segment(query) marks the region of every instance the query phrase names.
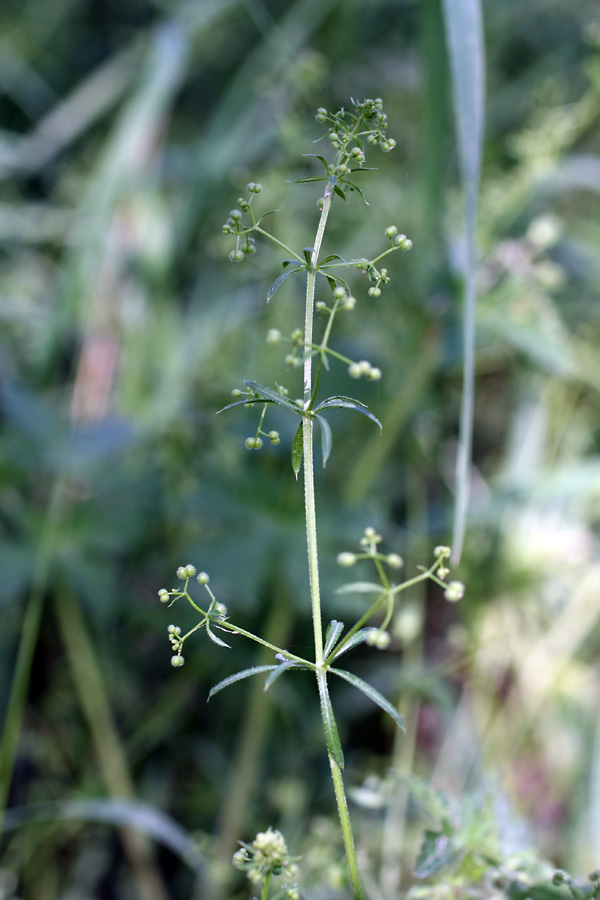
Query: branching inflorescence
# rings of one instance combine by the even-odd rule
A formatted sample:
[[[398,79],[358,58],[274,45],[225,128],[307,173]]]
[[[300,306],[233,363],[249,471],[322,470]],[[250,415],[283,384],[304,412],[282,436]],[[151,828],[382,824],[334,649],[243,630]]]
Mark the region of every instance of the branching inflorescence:
[[[459,601],[465,590],[459,581],[446,582],[450,548],[436,547],[432,564],[399,584],[394,579],[404,564],[398,553],[380,553],[381,536],[371,527],[365,529],[357,552],[340,552],[337,564],[346,568],[365,561],[371,565],[375,580],[356,580],[341,586],[338,592],[363,595],[369,599],[364,614],[346,631],[344,623],[332,619],[323,634],[316,521],[313,452],[315,422],[319,423],[323,466],[328,462],[332,448],[332,431],[324,413],[333,408],[346,408],[364,415],[381,428],[381,423],[362,401],[343,395],[320,397],[322,376],[334,362],[345,364],[349,377],[378,381],[383,374],[367,360],[351,360],[330,346],[335,317],[357,309],[357,301],[345,279],[349,271],[358,270],[368,283],[367,296],[378,299],[391,277],[381,263],[394,252],[410,250],[413,243],[392,224],[383,230],[389,246],[373,258],[349,259],[334,254],[319,258],[332,200],[356,193],[367,203],[356,180],[367,170],[364,152],[375,146],[388,153],[396,144],[387,134],[387,120],[381,99],[352,102],[352,109],[330,113],[322,108],[317,111],[317,122],[328,125],[328,139],[335,156],[330,162],[324,155],[308,153],[324,167],[324,174],[296,178],[296,183],[324,183],[324,193],[318,202],[320,217],[312,245],[296,252],[261,225],[272,210],[256,215],[252,201],[264,190],[259,183],[248,183],[248,199],[239,198],[222,231],[235,238],[235,247],[228,256],[235,263],[256,252],[255,235],[270,241],[286,254],[282,272],[267,291],[266,301],[270,300],[284,281],[303,275],[305,282],[305,327],[293,329],[287,336],[272,327],[266,337],[268,344],[286,344],[285,364],[289,368],[303,367],[304,397],[292,400],[283,385],[266,386],[250,380],[232,392],[234,400],[220,411],[240,407],[260,409],[256,432],[244,441],[248,449],[259,450],[265,438],[275,445],[280,443],[279,432],[263,430],[268,408],[275,404],[299,421],[291,447],[292,468],[297,479],[303,468],[308,567],[314,639],[314,659],[298,656],[230,622],[225,606],[217,601],[209,585],[209,576],[190,564],[178,567],[177,577],[184,582],[182,588],[160,589],[160,600],[170,605],[182,597],[199,613],[199,622],[184,636],[178,626],[169,625],[168,632],[173,651],[172,666],[183,666],[183,645],[191,635],[204,628],[210,640],[224,647],[230,646],[214,632],[240,635],[274,651],[274,664],[249,667],[221,681],[210,690],[209,698],[228,686],[253,675],[266,674],[265,691],[284,673],[298,669],[311,670],[316,677],[322,720],[354,898],[363,897],[342,776],[344,758],[329,692],[329,676],[336,675],[361,691],[405,729],[402,717],[390,701],[369,684],[338,665],[341,656],[363,643],[383,651],[390,643],[388,628],[401,593],[428,579],[443,587],[447,601]],[[239,867],[248,869],[254,881],[262,881],[264,898],[269,896],[270,875],[259,876],[254,845],[243,845],[236,858]],[[207,592],[208,604],[199,605],[188,590],[194,577]],[[319,340],[314,337],[314,320],[318,317],[324,324]],[[316,299],[317,284],[325,295]]]

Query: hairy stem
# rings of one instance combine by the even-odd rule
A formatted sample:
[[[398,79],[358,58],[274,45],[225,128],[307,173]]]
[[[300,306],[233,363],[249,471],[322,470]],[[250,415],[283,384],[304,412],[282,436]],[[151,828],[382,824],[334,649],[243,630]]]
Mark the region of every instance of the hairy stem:
[[[303,419],[303,441],[305,508],[309,575],[312,610],[316,667],[323,664],[323,638],[318,559],[313,452],[314,418],[306,414]],[[354,900],[362,900],[363,896],[350,819],[340,767],[329,752],[329,759],[349,870]],[[310,346],[313,340],[313,327],[316,268],[332,199],[332,186],[328,184],[325,191],[322,210],[311,256],[311,265],[307,277],[304,344]],[[313,401],[312,356],[307,354],[304,363],[304,407],[309,410]]]
[[[330,753],[329,759],[343,837],[345,850],[349,869],[351,883],[354,900],[364,900],[352,830],[341,770]]]
[[[315,665],[320,666],[323,660],[323,639],[321,609],[318,558],[313,452],[314,422],[312,416],[306,415],[303,419],[303,442],[305,509],[309,577],[312,611],[315,654]],[[304,339],[305,346],[312,345],[315,290],[316,268],[332,198],[331,188],[328,183],[325,192],[323,206],[315,238],[315,242],[311,257],[311,265],[307,275]],[[312,396],[312,356],[308,354],[304,361],[304,404],[306,411],[310,407]]]

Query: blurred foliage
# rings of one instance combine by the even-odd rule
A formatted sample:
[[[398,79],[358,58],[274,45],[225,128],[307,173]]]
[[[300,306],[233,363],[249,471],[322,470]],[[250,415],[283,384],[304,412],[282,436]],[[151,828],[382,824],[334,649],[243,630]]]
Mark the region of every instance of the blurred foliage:
[[[365,253],[392,222],[415,241],[379,304],[356,284],[362,324],[343,335],[348,355],[371,358],[384,371],[374,410],[385,426],[381,439],[363,417],[334,416],[334,455],[318,481],[326,615],[342,616],[334,554],[354,544],[366,524],[374,524],[414,570],[436,543],[450,543],[461,360],[460,264],[465,244],[439,0],[285,0],[148,0],[84,3],[6,0],[0,11],[0,605],[0,693],[6,741],[19,740],[15,767],[0,770],[0,791],[9,806],[0,864],[0,892],[5,898],[246,896],[228,866],[234,843],[271,824],[285,833],[292,853],[302,853],[310,898],[344,896],[326,762],[309,678],[282,679],[267,696],[245,684],[205,705],[210,685],[239,668],[261,662],[252,646],[236,641],[234,655],[198,640],[178,673],[169,667],[168,619],[155,593],[187,561],[209,571],[218,599],[292,649],[310,644],[301,492],[290,471],[288,423],[271,419],[283,442],[254,455],[243,448],[252,413],[214,415],[244,378],[283,380],[293,396],[299,383],[263,339],[269,326],[289,330],[302,316],[291,278],[267,307],[264,296],[281,263],[266,246],[240,268],[229,265],[222,224],[247,180],[262,181],[269,208],[289,207],[286,241],[302,248],[315,223],[317,193],[290,180],[313,170],[305,154],[320,133],[313,111],[365,96],[383,96],[397,146],[365,187],[370,206],[360,211],[355,197],[332,223],[328,252]],[[342,684],[333,698],[347,733],[349,784],[392,771],[418,774],[455,797],[467,796],[491,774],[516,820],[528,821],[527,841],[554,862],[584,876],[600,859],[599,683],[596,662],[599,648],[600,342],[600,14],[591,0],[484,3],[487,61],[486,139],[480,197],[476,383],[471,513],[459,576],[469,588],[459,609],[415,592],[397,619],[392,651],[357,656],[356,670],[399,701],[409,733],[399,738]],[[389,900],[410,883],[423,828],[402,790],[377,812],[365,813],[360,851],[375,860],[367,892]],[[346,371],[332,371],[332,393],[346,393]],[[383,840],[372,839],[373,816],[383,817]]]

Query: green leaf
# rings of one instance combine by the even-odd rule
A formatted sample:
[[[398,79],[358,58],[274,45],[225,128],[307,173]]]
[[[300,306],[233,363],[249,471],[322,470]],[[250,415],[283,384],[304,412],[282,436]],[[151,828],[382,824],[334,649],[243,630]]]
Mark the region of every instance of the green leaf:
[[[206,631],[209,637],[217,645],[230,649],[232,648],[225,642],[216,636],[212,631],[207,620],[206,625]]]
[[[414,873],[415,877],[422,879],[439,874],[445,870],[453,868],[460,855],[453,840],[443,833],[426,830],[423,843],[418,856]]]
[[[333,395],[326,399],[321,405],[329,404],[333,401],[347,401],[361,407],[365,410],[369,408],[363,402],[351,397],[344,395]]]
[[[275,665],[261,665],[242,670],[224,679],[215,685],[209,692],[208,699],[209,700],[217,693],[230,685],[247,678],[265,672],[270,672],[279,667]]]
[[[458,451],[456,465],[456,496],[454,512],[452,565],[457,565],[461,555],[468,511],[474,408],[476,269],[475,235],[477,212],[477,192],[480,172],[483,136],[484,108],[484,46],[480,0],[443,0],[444,21],[451,68],[456,127],[458,135],[459,163],[463,185],[466,229],[466,251],[464,259],[463,374],[463,390],[461,404]]]
[[[345,202],[346,198],[345,194],[339,186],[339,185],[335,184],[334,189],[335,193],[339,195]]]
[[[303,422],[301,421],[294,438],[292,445],[292,464],[294,473],[297,481],[302,461],[303,451]]]
[[[444,822],[449,819],[449,801],[443,792],[434,788],[430,783],[417,776],[396,771],[394,776],[408,793],[418,809],[419,814],[424,816],[428,821],[431,830],[442,831]]]
[[[344,628],[344,623],[337,620],[332,620],[328,625],[325,638],[324,657],[327,658],[337,642]]]
[[[261,215],[258,219],[256,224],[260,224],[265,217],[269,216],[278,212],[280,210],[269,210],[265,212],[261,214]]]
[[[276,667],[268,676],[265,682],[264,691],[266,692],[277,679],[286,671],[291,668],[307,668],[292,660],[286,660]]]
[[[366,406],[359,401],[353,400],[349,398],[337,397],[332,397],[320,403],[314,410],[315,414],[320,411],[326,408],[345,408],[352,409],[364,415],[372,421],[382,430],[382,425],[378,418],[368,410]]]
[[[376,593],[383,594],[387,591],[381,584],[366,582],[354,582],[352,583],[347,583],[336,589],[336,593],[346,594],[347,593]]]
[[[311,262],[313,251],[314,253],[314,248],[310,247],[304,247],[303,250],[303,254],[305,258],[307,268],[309,269],[313,266]]]
[[[317,679],[320,701],[322,721],[328,750],[334,760],[341,770],[344,768],[344,758],[338,733],[328,689],[326,673],[320,669],[317,673]]]
[[[330,426],[326,419],[323,416],[315,415],[321,427],[321,441],[322,451],[323,467],[325,467],[330,455],[332,447],[332,435]]]
[[[357,192],[365,204],[365,205],[369,206],[369,204],[366,200],[362,191],[357,185],[345,179],[344,178],[344,183],[353,190]],[[359,171],[358,169],[353,171]]]
[[[400,727],[402,731],[406,730],[404,719],[390,702],[378,691],[369,684],[348,671],[331,668],[329,671],[337,675],[347,681],[362,692],[374,702],[383,710],[389,714],[396,724]]]
[[[318,268],[322,268],[328,262],[336,260],[348,265],[348,261],[343,258],[337,254],[332,254],[323,258],[320,262]]]
[[[310,153],[311,154],[303,154],[303,156],[311,158],[316,158],[322,162],[326,170],[327,174],[329,174],[329,166],[328,162],[324,156],[318,154],[314,154]]]
[[[296,267],[285,271],[279,275],[270,287],[267,293],[267,302],[269,302],[271,298],[286,278],[304,269],[305,268],[298,263],[296,263]]]
[[[373,631],[373,627],[366,627],[359,630],[346,641],[340,647],[333,655],[332,659],[337,659],[353,648],[365,642],[369,632]]]
[[[239,400],[229,404],[216,412],[215,414],[219,414],[224,411],[228,410],[234,407],[243,406],[250,404],[254,404],[258,403],[262,404],[266,401],[261,398],[247,398],[249,399]]]
[[[328,180],[326,176],[309,176],[295,179],[291,181],[288,181],[288,183],[297,183],[295,184],[307,183],[323,181],[327,181]]]
[[[269,402],[273,402],[279,405],[292,410],[297,414],[302,415],[304,411],[292,401],[289,400],[277,391],[253,381],[244,380],[244,384],[263,399]]]
[[[338,285],[342,286],[348,294],[352,294],[350,288],[346,281],[345,281],[339,276],[329,272],[322,271],[318,268],[316,273],[325,276],[329,283],[332,290]]]

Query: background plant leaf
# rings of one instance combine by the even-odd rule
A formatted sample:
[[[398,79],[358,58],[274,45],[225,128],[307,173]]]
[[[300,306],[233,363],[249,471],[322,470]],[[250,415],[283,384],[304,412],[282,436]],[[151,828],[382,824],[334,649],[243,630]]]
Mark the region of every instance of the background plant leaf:
[[[485,62],[480,0],[443,0],[444,19],[452,80],[459,163],[463,185],[465,216],[465,248],[463,272],[464,286],[463,327],[463,388],[456,473],[456,491],[453,536],[453,565],[458,564],[461,556],[468,510],[473,431],[475,366],[476,238],[477,198],[483,140]]]

